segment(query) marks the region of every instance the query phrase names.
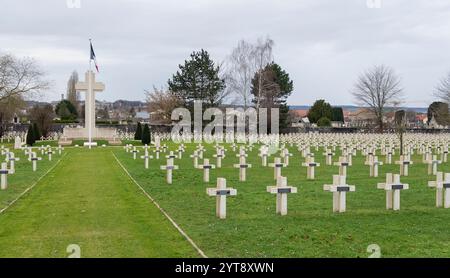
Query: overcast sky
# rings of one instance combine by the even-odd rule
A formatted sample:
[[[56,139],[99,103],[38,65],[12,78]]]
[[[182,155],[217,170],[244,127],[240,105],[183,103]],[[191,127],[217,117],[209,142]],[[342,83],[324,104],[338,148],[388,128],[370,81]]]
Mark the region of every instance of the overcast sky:
[[[145,100],[144,89],[166,85],[167,81],[192,51],[203,48],[210,52],[213,59],[218,62],[223,61],[241,38],[253,42],[259,37],[269,36],[275,41],[274,58],[290,75],[294,82],[294,91],[288,102],[293,105],[310,105],[315,99],[323,98],[335,105],[354,103],[350,91],[358,75],[373,64],[383,64],[393,67],[401,77],[407,106],[427,106],[434,98],[432,94],[438,81],[450,71],[450,0],[381,0],[381,8],[375,8],[377,0],[350,0],[117,0],[80,0],[81,8],[69,8],[68,0],[0,0],[2,13],[0,20],[0,52],[33,57],[39,62],[55,85],[44,97],[45,100],[56,100],[66,89],[67,78],[75,69],[83,79],[89,63],[89,38],[92,38],[100,70],[97,79],[106,83],[106,90],[97,97],[102,100],[126,99],[131,100]]]

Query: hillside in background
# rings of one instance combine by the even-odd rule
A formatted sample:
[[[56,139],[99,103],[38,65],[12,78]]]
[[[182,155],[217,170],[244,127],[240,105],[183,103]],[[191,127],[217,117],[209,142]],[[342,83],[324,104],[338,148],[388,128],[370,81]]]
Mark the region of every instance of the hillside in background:
[[[400,109],[403,109],[413,111],[417,113],[427,113],[428,108],[416,107],[405,107]],[[292,105],[288,107],[291,110],[309,110],[311,106],[299,105]],[[342,110],[351,111],[355,111],[360,108],[360,107],[352,105],[343,105],[339,107],[341,107],[344,109]],[[389,110],[394,108],[387,108]],[[395,108],[398,109],[400,108]]]

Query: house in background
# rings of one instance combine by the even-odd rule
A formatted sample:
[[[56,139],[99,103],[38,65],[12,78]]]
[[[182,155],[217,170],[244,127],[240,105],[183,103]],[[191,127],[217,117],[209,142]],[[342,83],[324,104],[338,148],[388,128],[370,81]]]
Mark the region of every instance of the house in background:
[[[376,117],[374,113],[370,109],[364,108],[360,108],[355,111],[349,112],[347,116],[348,126],[353,127],[364,127],[373,126],[376,122]],[[344,113],[344,117],[345,119],[345,115]]]
[[[290,110],[289,112],[289,116],[291,119],[291,126],[294,128],[302,128],[309,127],[310,125],[310,123],[308,117],[307,117],[309,110],[303,109],[298,109],[296,110]]]

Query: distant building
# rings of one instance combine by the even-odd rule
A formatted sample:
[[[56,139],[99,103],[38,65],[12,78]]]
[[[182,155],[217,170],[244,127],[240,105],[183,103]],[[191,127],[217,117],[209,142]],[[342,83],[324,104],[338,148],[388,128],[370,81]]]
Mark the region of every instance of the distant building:
[[[136,112],[136,114],[135,118],[138,120],[144,120],[146,121],[150,119],[150,114],[148,112],[144,111],[139,111],[141,112]]]
[[[365,108],[361,108],[353,112],[348,113],[348,120],[349,126],[354,127],[366,127],[374,125],[376,122],[376,115],[369,109]],[[345,119],[345,114],[344,117]]]

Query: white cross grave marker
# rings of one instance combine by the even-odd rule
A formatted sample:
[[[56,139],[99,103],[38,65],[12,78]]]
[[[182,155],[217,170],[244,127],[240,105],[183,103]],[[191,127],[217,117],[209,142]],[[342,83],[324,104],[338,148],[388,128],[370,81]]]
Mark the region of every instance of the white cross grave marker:
[[[267,160],[269,153],[268,153],[269,151],[268,146],[264,145],[260,147],[260,151],[259,156],[261,157],[262,161],[262,166],[265,167],[267,166]]]
[[[285,167],[289,166],[289,157],[292,156],[292,155],[287,148],[284,148],[282,151],[282,156],[284,160]]]
[[[197,150],[195,150],[192,155],[190,155],[191,159],[192,157],[193,159],[194,168],[198,168],[198,163],[199,155]]]
[[[226,217],[226,200],[227,196],[236,196],[237,194],[237,190],[233,188],[227,188],[226,185],[226,179],[224,178],[217,178],[217,187],[215,188],[207,188],[207,194],[210,196],[216,197],[216,216],[220,218],[221,219],[225,219]]]
[[[409,155],[401,155],[400,158],[400,160],[395,162],[396,164],[400,165],[400,175],[403,176],[408,176],[409,165],[412,165],[413,163],[410,159]]]
[[[428,174],[431,175],[436,175],[437,173],[437,166],[442,163],[442,161],[437,159],[437,155],[432,155],[431,159],[427,161],[428,167]]]
[[[396,174],[394,175],[391,173],[387,173],[386,176],[386,182],[384,183],[378,183],[377,186],[378,189],[382,189],[386,191],[386,209],[391,210],[389,209],[396,210],[400,210],[400,191],[409,189],[409,185],[407,184],[402,184],[400,181],[400,175]]]
[[[333,184],[331,185],[324,185],[324,188],[323,186],[324,191],[329,191],[333,193],[333,212],[337,212],[342,213],[346,211],[346,193],[349,192],[353,192],[356,190],[354,185],[348,185],[346,182],[346,176],[338,175],[333,175]]]
[[[275,168],[274,169],[274,179],[277,180],[280,176],[281,178],[281,170],[284,166],[285,168],[285,164],[281,163],[281,158],[277,157],[275,158],[274,159],[274,163],[269,163],[269,167]]]
[[[450,173],[437,172],[436,177],[436,181],[429,181],[428,184],[429,187],[436,188],[436,207],[439,207],[450,208]]]
[[[37,169],[37,161],[39,161],[43,158],[39,157],[37,157],[37,154],[35,152],[31,152],[31,156],[28,160],[32,162],[32,168],[34,173]]]
[[[370,177],[378,177],[378,167],[384,164],[380,161],[378,161],[378,157],[376,156],[372,156],[368,159],[370,160],[364,164],[369,166],[369,173]]]
[[[247,164],[246,161],[246,156],[244,155],[239,157],[239,164],[234,164],[233,167],[235,168],[239,168],[239,181],[243,182],[246,181],[246,170],[247,168],[251,168],[251,164]]]
[[[334,164],[332,162],[333,155],[336,154],[331,151],[332,150],[326,149],[324,153],[323,154],[326,158],[326,165],[330,165]]]
[[[198,169],[203,169],[203,181],[205,182],[209,182],[209,174],[210,170],[215,168],[215,165],[211,164],[209,164],[209,159],[207,159],[205,158],[202,165],[198,165]]]
[[[216,164],[217,168],[221,168],[222,166],[221,164],[222,160],[225,156],[225,151],[223,147],[220,147],[216,148],[216,154],[212,156],[216,158]]]
[[[314,157],[310,156],[308,157],[306,157],[306,162],[302,164],[302,166],[307,167],[307,179],[310,180],[314,180],[315,178],[315,167],[319,167],[320,165],[319,163],[315,162]]]
[[[148,169],[149,167],[149,159],[152,159],[153,157],[154,156],[150,156],[147,149],[146,148],[144,155],[145,156],[141,156],[141,159],[144,159],[144,165],[145,169]]]
[[[155,150],[154,151],[156,159],[159,160],[160,154],[161,151],[159,146],[156,146]]]
[[[287,182],[287,178],[281,176],[277,178],[277,181],[276,186],[268,186],[266,191],[272,194],[276,194],[276,213],[282,215],[282,216],[287,215],[288,208],[287,205],[287,194],[292,193],[297,193],[297,187],[288,186]]]
[[[57,149],[58,150],[58,154],[61,155],[63,150],[65,149],[60,145],[59,145]]]
[[[52,155],[53,153],[52,148],[48,146],[47,153],[49,162],[50,161],[52,161]]]
[[[2,190],[6,190],[7,188],[7,175],[10,174],[8,169],[7,168],[7,163],[3,162],[5,163],[1,163],[0,174],[0,189]]]
[[[131,152],[133,153],[133,159],[136,160],[137,158],[137,153],[139,153],[139,150],[137,150],[136,146],[134,146]]]
[[[8,163],[8,160],[10,164],[9,171],[10,174],[14,174],[15,172],[15,162],[20,160],[20,158],[16,158],[14,152],[9,152],[6,159]]]
[[[349,165],[349,164],[346,157],[340,157],[338,162],[335,162],[334,164],[335,166],[339,166],[339,175],[342,176],[347,176],[347,168]]]
[[[178,169],[178,166],[176,165],[174,165],[174,161],[173,158],[167,158],[167,165],[163,165],[159,167],[161,167],[161,170],[166,170],[166,179],[168,184],[172,184],[172,171]]]

